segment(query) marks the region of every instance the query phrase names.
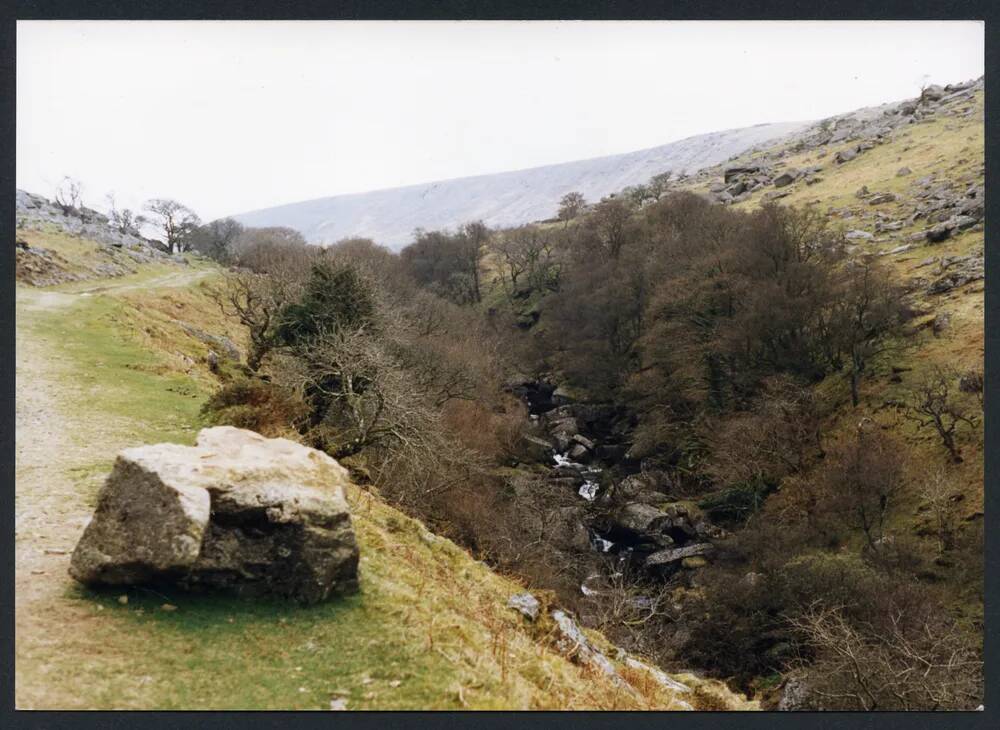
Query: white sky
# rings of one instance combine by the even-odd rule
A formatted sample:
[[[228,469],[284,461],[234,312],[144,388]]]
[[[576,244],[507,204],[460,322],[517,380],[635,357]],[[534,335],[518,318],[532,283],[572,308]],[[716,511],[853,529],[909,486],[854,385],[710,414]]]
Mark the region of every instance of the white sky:
[[[768,122],[816,119],[869,105],[915,96],[921,84],[958,82],[983,74],[984,26],[978,22],[254,22],[21,21],[17,28],[17,186],[48,196],[64,174],[84,181],[84,202],[99,209],[108,190],[133,207],[148,197],[176,197],[207,219],[298,200],[534,166],[641,149],[702,133]]]

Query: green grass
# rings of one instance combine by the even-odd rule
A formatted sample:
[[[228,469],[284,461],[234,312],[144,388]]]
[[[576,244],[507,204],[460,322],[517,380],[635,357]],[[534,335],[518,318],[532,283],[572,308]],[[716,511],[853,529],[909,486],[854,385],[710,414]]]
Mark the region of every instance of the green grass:
[[[455,680],[455,671],[444,657],[405,637],[395,617],[380,608],[377,590],[308,608],[279,603],[171,592],[160,594],[140,589],[98,592],[74,589],[75,597],[114,617],[119,628],[156,650],[135,655],[129,674],[151,685],[151,705],[163,709],[328,709],[332,699],[344,699],[351,709],[461,708],[458,698],[441,691]],[[117,681],[107,686],[97,705],[114,706],[119,694]],[[128,605],[118,603],[119,595],[128,595]],[[177,606],[173,612],[162,610],[164,603]]]
[[[28,325],[37,336],[58,343],[63,353],[73,364],[73,378],[81,400],[98,399],[102,414],[129,421],[133,440],[137,442],[166,441],[192,443],[199,423],[199,411],[208,394],[184,375],[160,372],[162,361],[158,354],[144,349],[122,333],[130,318],[121,301],[108,297],[91,297],[79,300],[70,307],[27,315],[32,320]]]

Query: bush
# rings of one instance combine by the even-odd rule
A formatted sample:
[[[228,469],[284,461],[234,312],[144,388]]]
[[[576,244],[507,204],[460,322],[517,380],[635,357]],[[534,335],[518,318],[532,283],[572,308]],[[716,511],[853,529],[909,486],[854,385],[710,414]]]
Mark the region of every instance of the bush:
[[[698,507],[704,511],[713,521],[731,524],[744,522],[762,506],[767,496],[774,490],[774,486],[762,481],[755,481],[750,483],[727,488],[703,497],[698,503]]]
[[[201,409],[203,414],[213,425],[229,425],[255,431],[269,437],[288,436],[296,433],[298,426],[308,415],[308,409],[305,403],[291,392],[258,378],[238,377],[224,385],[209,398]]]

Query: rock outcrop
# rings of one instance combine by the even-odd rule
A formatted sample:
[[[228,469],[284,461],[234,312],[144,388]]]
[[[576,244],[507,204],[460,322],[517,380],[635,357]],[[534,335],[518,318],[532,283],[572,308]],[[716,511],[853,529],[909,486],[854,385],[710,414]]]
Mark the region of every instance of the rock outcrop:
[[[658,709],[693,710],[692,702],[708,700],[714,709],[739,710],[757,710],[761,708],[757,701],[748,701],[744,695],[733,692],[721,682],[702,678],[686,672],[679,675],[672,675],[617,646],[602,650],[591,639],[572,615],[561,609],[548,610],[542,607],[541,602],[530,593],[520,593],[510,597],[507,607],[520,613],[529,625],[534,625],[557,651],[571,661],[605,677],[621,690],[637,699],[652,686],[657,686],[672,696],[669,706]]]
[[[47,226],[53,226],[70,234],[100,243],[135,251],[141,251],[146,257],[155,257],[156,252],[153,243],[133,233],[125,233],[116,229],[104,214],[83,206],[77,208],[65,209],[45,197],[22,190],[16,190],[16,211],[18,228],[35,229],[43,229]]]
[[[742,202],[767,186],[778,188],[814,184],[821,179],[815,175],[822,169],[818,166],[799,170],[791,168],[780,169],[787,154],[819,149],[825,155],[824,148],[833,152],[831,158],[835,166],[850,163],[861,155],[893,139],[899,130],[923,120],[938,117],[966,117],[979,113],[971,103],[975,94],[983,88],[983,78],[957,84],[926,87],[919,98],[862,109],[815,122],[782,138],[780,151],[773,145],[760,145],[713,168],[704,168],[696,172],[691,179],[707,183],[708,198],[724,205]],[[772,190],[761,194],[765,201],[774,201],[778,196]],[[902,167],[897,174],[902,177],[911,174],[910,168]],[[875,199],[873,205],[891,201]]]
[[[126,449],[119,456],[99,496],[96,510],[73,554],[69,573],[84,584],[107,585],[169,583],[188,588],[218,588],[249,596],[276,595],[311,603],[356,590],[359,553],[344,493],[348,472],[326,454],[285,439],[268,439],[249,431],[224,426],[201,430],[194,448],[168,443]]]

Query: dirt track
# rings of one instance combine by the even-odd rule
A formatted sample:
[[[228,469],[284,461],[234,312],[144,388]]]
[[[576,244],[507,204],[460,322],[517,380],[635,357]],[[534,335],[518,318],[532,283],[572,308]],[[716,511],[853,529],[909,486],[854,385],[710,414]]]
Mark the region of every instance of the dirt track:
[[[128,440],[129,422],[102,411],[100,400],[83,391],[74,375],[74,365],[57,342],[38,335],[37,321],[63,309],[71,317],[73,306],[91,295],[136,289],[186,286],[205,276],[203,271],[172,273],[143,281],[111,283],[74,293],[17,287],[15,462],[15,600],[16,673],[15,702],[19,709],[77,707],[79,701],[68,691],[74,681],[50,681],[49,675],[66,671],[52,660],[71,646],[81,646],[107,669],[114,668],[113,650],[101,637],[119,630],[114,619],[95,610],[95,605],[74,598],[74,585],[67,573],[70,554],[90,515],[101,476],[93,465],[111,460]],[[86,666],[79,666],[79,681],[88,681]]]

